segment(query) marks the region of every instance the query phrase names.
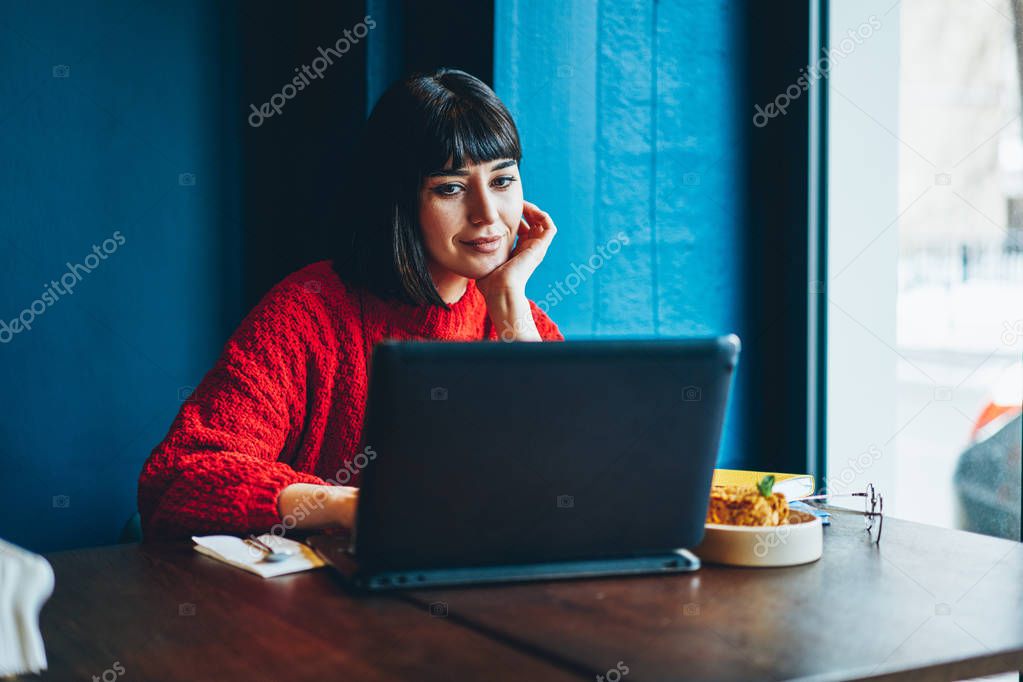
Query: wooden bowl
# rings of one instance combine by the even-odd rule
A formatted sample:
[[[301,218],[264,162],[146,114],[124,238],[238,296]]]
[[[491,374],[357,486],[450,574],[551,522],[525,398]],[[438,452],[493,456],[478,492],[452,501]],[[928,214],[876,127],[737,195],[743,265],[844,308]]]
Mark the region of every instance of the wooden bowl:
[[[788,523],[778,526],[741,526],[705,523],[705,535],[702,543],[692,551],[704,562],[738,566],[771,567],[791,566],[809,563],[820,559],[823,551],[823,526],[820,518],[805,512],[790,510]]]

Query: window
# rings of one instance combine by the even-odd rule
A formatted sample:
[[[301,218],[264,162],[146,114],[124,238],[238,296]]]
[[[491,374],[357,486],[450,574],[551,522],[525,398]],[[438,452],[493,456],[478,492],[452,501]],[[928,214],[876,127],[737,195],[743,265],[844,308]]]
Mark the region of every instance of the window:
[[[850,492],[872,482],[885,494],[885,511],[901,518],[1020,539],[1020,415],[1023,398],[1023,130],[1020,117],[1023,49],[1014,38],[1023,22],[1020,5],[1009,0],[890,0],[859,2],[836,0],[830,3],[828,103],[828,297],[827,486],[834,492]]]

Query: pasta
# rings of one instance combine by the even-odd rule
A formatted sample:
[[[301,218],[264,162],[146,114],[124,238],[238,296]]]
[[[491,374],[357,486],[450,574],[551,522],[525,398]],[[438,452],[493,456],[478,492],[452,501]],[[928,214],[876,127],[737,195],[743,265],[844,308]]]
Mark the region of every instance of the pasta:
[[[712,488],[706,523],[747,526],[778,526],[786,523],[789,516],[789,508],[785,496],[780,493],[770,493],[773,483],[773,476],[768,484],[763,481],[757,486],[720,486]]]

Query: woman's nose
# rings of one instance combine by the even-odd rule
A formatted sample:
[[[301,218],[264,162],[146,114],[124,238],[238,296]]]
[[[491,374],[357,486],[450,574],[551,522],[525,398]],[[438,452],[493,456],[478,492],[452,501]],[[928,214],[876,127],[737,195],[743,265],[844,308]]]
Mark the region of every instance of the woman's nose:
[[[482,189],[476,191],[470,204],[470,213],[469,218],[471,223],[477,225],[487,225],[496,223],[499,219],[496,203],[489,193],[488,189]]]

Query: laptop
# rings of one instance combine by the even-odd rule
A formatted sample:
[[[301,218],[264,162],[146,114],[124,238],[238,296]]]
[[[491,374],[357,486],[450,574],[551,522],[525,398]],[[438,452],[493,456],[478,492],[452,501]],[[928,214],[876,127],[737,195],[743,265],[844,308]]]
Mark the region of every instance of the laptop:
[[[688,550],[701,541],[732,377],[741,351],[737,335],[712,338],[632,340],[588,340],[547,343],[385,341],[373,349],[363,443],[376,456],[365,458],[355,526],[351,537],[320,534],[306,540],[352,587],[371,590],[618,575],[685,572],[699,569],[700,560]]]

